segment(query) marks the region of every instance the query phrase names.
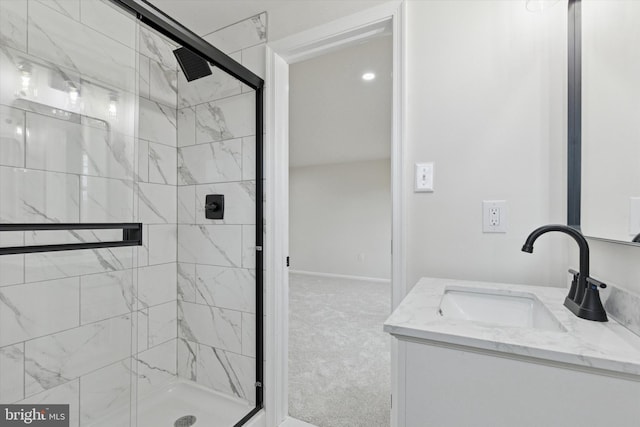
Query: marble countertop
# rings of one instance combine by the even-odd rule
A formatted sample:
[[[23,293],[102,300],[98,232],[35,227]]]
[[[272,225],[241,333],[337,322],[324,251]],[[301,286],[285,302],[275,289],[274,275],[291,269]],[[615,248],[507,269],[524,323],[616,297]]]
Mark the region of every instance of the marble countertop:
[[[596,322],[580,319],[563,306],[567,289],[557,288],[432,278],[422,278],[408,294],[384,324],[384,331],[400,338],[423,339],[529,357],[640,376],[640,337],[610,318],[608,322]],[[527,328],[503,326],[442,317],[438,310],[443,293],[448,286],[499,290],[505,293],[531,292],[545,305],[567,332],[560,332]]]

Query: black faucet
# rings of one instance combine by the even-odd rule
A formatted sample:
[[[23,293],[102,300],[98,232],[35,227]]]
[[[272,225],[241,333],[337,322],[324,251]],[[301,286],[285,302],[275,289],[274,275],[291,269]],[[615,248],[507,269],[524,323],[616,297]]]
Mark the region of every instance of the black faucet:
[[[638,234],[633,238],[632,242],[636,243],[640,243],[640,233]]]
[[[599,296],[598,287],[606,288],[606,285],[589,277],[589,248],[588,243],[584,236],[576,229],[563,225],[545,225],[534,230],[527,238],[522,248],[522,252],[533,253],[533,245],[537,238],[548,232],[561,232],[573,237],[580,249],[580,263],[579,272],[569,270],[573,275],[572,285],[568,295],[565,299],[564,305],[572,312],[579,317],[590,320],[597,321],[608,321],[607,317]]]

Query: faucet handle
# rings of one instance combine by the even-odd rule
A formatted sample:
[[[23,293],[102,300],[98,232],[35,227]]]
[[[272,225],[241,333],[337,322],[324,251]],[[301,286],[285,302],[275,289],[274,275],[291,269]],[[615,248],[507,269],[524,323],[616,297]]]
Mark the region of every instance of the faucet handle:
[[[587,283],[588,283],[593,286],[592,289],[597,289],[598,287],[603,289],[607,287],[607,285],[606,284],[595,279],[590,277],[587,277],[586,279]]]
[[[579,273],[578,271],[569,268],[568,272],[573,275],[572,280],[570,287],[569,293],[565,301],[569,301],[569,299],[572,303],[575,297],[578,285]]]
[[[568,268],[568,272],[573,275],[574,278],[577,278],[579,276],[579,272],[575,270],[570,268],[569,270]]]

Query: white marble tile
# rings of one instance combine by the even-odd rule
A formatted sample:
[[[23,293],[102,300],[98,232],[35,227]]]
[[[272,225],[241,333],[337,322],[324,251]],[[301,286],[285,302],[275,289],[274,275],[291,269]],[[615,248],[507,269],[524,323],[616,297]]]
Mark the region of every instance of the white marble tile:
[[[234,181],[238,181],[242,178],[241,165],[241,157],[242,143],[241,139],[237,139],[226,141],[178,148],[178,181],[179,185],[201,184]]]
[[[178,299],[182,301],[192,302],[196,302],[196,268],[195,264],[178,263],[177,271],[178,285]]]
[[[140,139],[138,141],[138,172],[137,174],[139,182],[149,182],[149,148],[150,142]]]
[[[25,389],[26,395],[31,395],[40,391],[49,389],[128,357],[131,350],[131,316],[128,315],[86,325],[55,334],[29,341],[25,345]]]
[[[79,379],[74,380],[66,383],[38,393],[16,403],[21,404],[58,404],[62,403],[70,405],[70,412],[69,427],[79,427]]]
[[[30,54],[51,61],[85,75],[90,76],[130,92],[134,92],[138,76],[136,70],[136,54],[132,46],[128,47],[97,31],[59,13],[52,13],[48,7],[36,2],[29,3],[28,50]],[[135,27],[135,22],[131,20],[129,26]],[[125,31],[122,27],[119,31]]]
[[[178,351],[177,358],[178,358],[177,373],[178,377],[187,380],[196,381],[196,377],[197,373],[196,368],[197,352],[198,346],[197,344],[184,339],[178,339],[177,343],[178,347]]]
[[[175,379],[177,374],[177,340],[172,340],[138,354],[135,359],[137,363],[137,383],[138,397],[144,397],[159,387]]]
[[[80,295],[79,278],[70,278],[59,280],[0,287],[0,346],[4,346],[49,334],[77,326],[79,322],[79,299]]]
[[[250,137],[246,137],[242,138],[242,180],[256,180],[256,145],[255,136]]]
[[[149,225],[148,238],[148,249],[149,253],[148,260],[149,265],[154,265],[175,262],[177,258],[177,228],[175,224],[170,224],[166,225]]]
[[[220,349],[211,347],[204,345],[199,345],[198,351],[197,368],[197,382],[203,385],[236,397],[251,401],[255,400],[255,359],[245,356],[224,351]]]
[[[218,225],[202,225],[198,226],[190,225],[179,225],[178,228],[179,237],[178,242],[178,261],[183,262],[233,267],[239,267],[241,263],[241,231],[240,226]]]
[[[80,124],[32,113],[27,113],[26,164],[27,168],[86,175],[123,179],[132,179],[134,175],[134,141],[133,137],[92,126],[84,126]]]
[[[242,353],[243,355],[255,358],[256,343],[255,330],[256,324],[256,319],[255,314],[246,313],[242,313]]]
[[[40,3],[58,12],[75,20],[80,20],[80,0],[35,0]]]
[[[178,127],[177,143],[179,147],[193,145],[196,143],[195,132],[195,108],[189,107],[179,109],[177,113]]]
[[[196,302],[213,306],[247,312],[255,312],[255,286],[256,280],[254,272],[250,270],[238,268],[221,267],[202,265],[196,265]]]
[[[254,225],[242,225],[242,268],[255,269],[256,236],[255,237],[256,230]]]
[[[242,65],[249,69],[251,71],[258,76],[264,79],[265,73],[265,55],[266,57],[265,49],[266,45],[262,44],[251,47],[242,50]]]
[[[132,391],[131,387],[132,379],[131,359],[128,358],[80,377],[80,419],[81,425],[86,426],[92,425],[105,416],[115,412],[126,413],[130,413],[130,396]]]
[[[24,51],[27,51],[27,1],[5,1],[0,1],[0,44]]]
[[[137,336],[137,348],[137,352],[143,351],[149,348],[149,318],[148,309],[144,309],[137,312],[134,330]]]
[[[134,49],[136,45],[136,33],[137,27],[134,22],[135,18],[118,7],[107,1],[99,0],[81,0],[81,22],[107,36],[116,40],[126,46]]]
[[[240,182],[199,185],[196,186],[196,211],[195,216],[197,224],[255,224],[255,182],[249,181],[242,181]],[[220,220],[210,220],[205,217],[205,210],[206,194],[224,194],[224,219]]]
[[[149,58],[141,54],[137,57],[139,57],[138,69],[139,73],[139,96],[149,99],[150,97],[150,62]]]
[[[207,35],[202,38],[227,54],[233,52],[266,42],[267,40],[267,32],[266,28],[267,22],[267,17],[266,13],[262,13]]]
[[[243,137],[255,134],[255,93],[248,93],[202,104],[196,106],[196,143],[202,143],[211,142]]]
[[[140,221],[146,224],[170,224],[177,222],[177,187],[172,185],[168,185],[144,183],[139,183],[139,217]]]
[[[171,146],[177,146],[177,124],[176,109],[140,97],[139,108],[139,137],[146,140],[160,143]]]
[[[212,67],[212,74],[190,82],[187,81],[182,72],[178,72],[178,106],[181,108],[191,106],[195,106],[204,103],[231,96],[236,95],[241,93],[241,84],[239,80],[216,67]]]
[[[239,353],[241,352],[241,313],[236,311],[221,309],[204,305],[178,301],[178,337],[182,338],[195,342]]]
[[[174,261],[173,263],[143,267],[138,269],[138,296],[140,307],[149,307],[177,300],[177,266]]]
[[[177,69],[177,62],[173,52],[177,47],[174,43],[159,35],[158,33],[143,26],[140,26],[140,37],[139,46],[140,52],[154,61],[158,62],[171,69]]]
[[[81,285],[81,296],[80,303],[81,323],[84,324],[93,322],[130,313],[134,309],[135,293],[133,278],[136,270],[123,270],[80,277]]]
[[[177,309],[175,300],[167,303],[151,307],[148,309],[149,317],[149,346],[153,347],[169,340],[177,338]]]
[[[24,282],[24,255],[21,254],[17,255],[5,255],[0,257],[0,286],[12,285],[22,283]],[[21,232],[2,232],[0,235],[0,243],[3,247],[14,246],[20,246],[24,245],[24,234]]]
[[[196,186],[178,186],[178,207],[177,218],[179,224],[196,224]]]
[[[122,247],[118,248],[111,248],[76,251],[52,252],[25,254],[25,281],[32,282],[90,274],[129,269],[133,268],[134,249],[130,247]]]
[[[150,99],[155,102],[161,103],[174,109],[177,108],[178,84],[178,78],[176,68],[168,68],[154,61],[150,61]]]
[[[609,285],[607,289],[601,292],[606,300],[604,306],[608,314],[635,334],[640,336],[640,295],[628,291],[622,288]]]
[[[24,396],[24,343],[14,345],[0,348],[0,401],[4,403],[9,403],[21,400]]]
[[[26,133],[25,124],[25,113],[21,110],[3,106],[0,105],[0,165],[19,167],[24,167],[25,159],[25,137]]]
[[[12,223],[79,222],[79,203],[78,199],[79,181],[77,176],[65,174],[4,167],[0,167],[0,221]]]
[[[135,190],[132,181],[85,176],[80,176],[80,186],[81,222],[131,222],[134,218],[134,198]]]
[[[173,185],[177,185],[177,149],[174,147],[170,147],[162,144],[154,143],[150,143],[149,148],[149,182],[156,183]]]

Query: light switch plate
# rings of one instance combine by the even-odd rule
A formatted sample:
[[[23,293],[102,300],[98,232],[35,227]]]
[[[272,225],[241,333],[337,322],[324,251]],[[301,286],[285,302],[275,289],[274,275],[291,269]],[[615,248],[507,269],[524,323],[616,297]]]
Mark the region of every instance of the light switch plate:
[[[434,178],[434,164],[431,162],[427,163],[415,163],[415,181],[414,192],[433,192],[434,190],[433,182]]]
[[[485,200],[483,203],[483,233],[507,233],[507,206],[505,200]]]

